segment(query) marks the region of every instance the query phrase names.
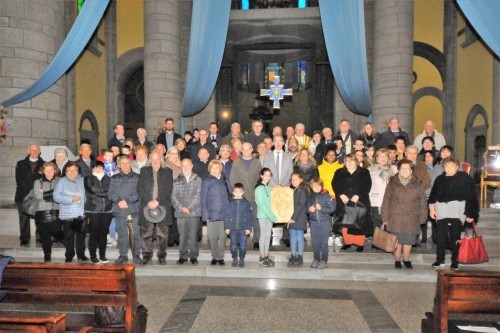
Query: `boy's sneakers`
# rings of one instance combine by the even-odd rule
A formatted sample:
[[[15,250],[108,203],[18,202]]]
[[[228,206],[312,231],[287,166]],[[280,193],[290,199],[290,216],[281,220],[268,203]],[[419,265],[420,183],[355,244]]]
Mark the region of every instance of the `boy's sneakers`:
[[[292,255],[289,260],[287,266],[290,267],[294,265],[296,258],[297,257]]]
[[[328,267],[328,265],[326,261],[322,260],[320,260],[317,267],[319,269],[324,269]]]
[[[231,266],[233,267],[237,267],[238,265],[238,260],[237,259],[233,259]]]
[[[319,262],[318,260],[314,259],[310,267],[313,268],[318,268]]]
[[[455,270],[455,271],[459,269],[458,267],[458,263],[452,263],[450,267],[451,270]]]
[[[238,265],[240,268],[246,267],[245,266],[244,259],[240,259]]]
[[[432,267],[437,268],[443,267],[445,266],[444,262],[441,262],[437,261],[433,263],[432,266]]]
[[[275,267],[275,262],[271,259],[268,257],[266,257],[266,259],[268,263],[269,267]]]
[[[303,264],[303,257],[302,255],[298,255],[295,259],[295,261],[293,263],[294,266],[299,266]]]

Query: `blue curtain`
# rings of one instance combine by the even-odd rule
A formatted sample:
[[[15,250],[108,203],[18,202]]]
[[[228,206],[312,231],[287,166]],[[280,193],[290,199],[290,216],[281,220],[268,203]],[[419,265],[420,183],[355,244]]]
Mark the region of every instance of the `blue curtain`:
[[[31,86],[25,90],[1,103],[5,107],[21,103],[37,96],[48,89],[59,80],[73,64],[79,56],[87,44],[97,27],[108,5],[109,0],[86,0],[80,12],[64,42],[52,61],[38,80]]]
[[[369,87],[365,38],[365,28],[363,0],[319,0],[319,6],[325,42],[332,71],[341,96],[347,107],[354,113],[359,115],[368,116],[371,114],[371,100]]]
[[[500,0],[458,0],[457,2],[468,20],[483,40],[491,49],[495,53],[497,57],[500,57]]]
[[[189,117],[201,112],[208,102],[214,89],[220,68],[224,51],[228,28],[231,4],[231,0],[193,0],[193,7],[187,70],[186,83],[182,114],[183,117]]]

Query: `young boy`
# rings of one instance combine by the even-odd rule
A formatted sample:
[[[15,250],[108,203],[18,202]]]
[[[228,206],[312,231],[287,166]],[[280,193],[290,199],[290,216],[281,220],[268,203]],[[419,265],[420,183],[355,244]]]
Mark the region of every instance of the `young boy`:
[[[243,197],[244,191],[244,186],[240,183],[236,183],[233,188],[233,200],[228,203],[225,210],[226,212],[224,220],[224,226],[226,234],[230,236],[230,250],[233,258],[232,267],[245,267],[244,260],[246,252],[247,240],[247,235],[250,234],[253,222],[253,216],[249,202]],[[238,244],[239,246],[239,263],[238,260]]]
[[[310,267],[313,268],[327,268],[328,256],[328,240],[331,228],[330,219],[330,214],[335,211],[335,201],[333,201],[327,191],[323,189],[323,181],[319,178],[315,178],[310,181],[311,192],[308,199],[307,204],[310,220],[310,225],[313,251],[314,253],[314,259]]]
[[[105,175],[109,177],[111,177],[120,172],[114,160],[114,155],[112,151],[110,150],[105,150],[103,153],[104,167]]]

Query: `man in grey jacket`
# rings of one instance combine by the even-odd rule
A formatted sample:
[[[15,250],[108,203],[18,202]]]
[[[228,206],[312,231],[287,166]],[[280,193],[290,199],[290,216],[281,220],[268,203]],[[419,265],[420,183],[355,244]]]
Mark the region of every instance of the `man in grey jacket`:
[[[184,264],[189,258],[192,264],[199,264],[197,259],[199,254],[197,238],[197,233],[201,215],[201,191],[202,179],[192,172],[193,166],[191,159],[186,158],[181,161],[181,170],[182,172],[174,182],[171,199],[177,221],[180,241],[179,248],[179,259],[176,264]]]
[[[133,227],[133,245],[134,255],[133,257],[134,263],[139,264],[141,261],[140,255],[141,251],[141,239],[140,230],[138,222],[139,202],[139,196],[137,190],[137,185],[139,176],[131,170],[131,161],[129,157],[125,155],[119,158],[118,162],[121,172],[112,177],[108,193],[108,197],[113,203],[112,212],[116,222],[116,228],[118,235],[119,257],[114,264],[121,264],[128,261],[129,233],[127,224],[130,219]]]

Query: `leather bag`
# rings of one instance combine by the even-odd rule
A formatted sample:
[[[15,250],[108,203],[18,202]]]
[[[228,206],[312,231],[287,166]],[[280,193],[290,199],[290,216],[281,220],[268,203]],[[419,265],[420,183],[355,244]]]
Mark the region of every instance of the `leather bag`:
[[[23,214],[24,213],[28,215],[33,216],[35,215],[38,208],[39,201],[35,198],[34,194],[34,190],[33,188],[23,200],[22,207]]]
[[[482,236],[478,235],[477,229],[475,223],[471,223],[473,224],[473,237],[468,237],[466,232],[465,234],[465,238],[457,241],[460,245],[458,257],[458,262],[462,264],[477,264],[487,262],[489,261],[489,258],[482,240]]]
[[[386,252],[390,253],[394,252],[396,248],[398,243],[397,236],[392,234],[385,231],[385,225],[382,225],[382,228],[376,227],[375,228],[372,241],[372,245]]]
[[[79,216],[71,221],[71,229],[76,232],[85,233],[90,233],[90,221],[88,217],[86,216]]]
[[[350,203],[346,204],[343,212],[336,213],[334,219],[334,228],[338,228],[339,230],[342,228],[346,228],[354,230],[360,230],[362,229],[367,211],[366,207],[362,203],[358,202],[350,205]]]

